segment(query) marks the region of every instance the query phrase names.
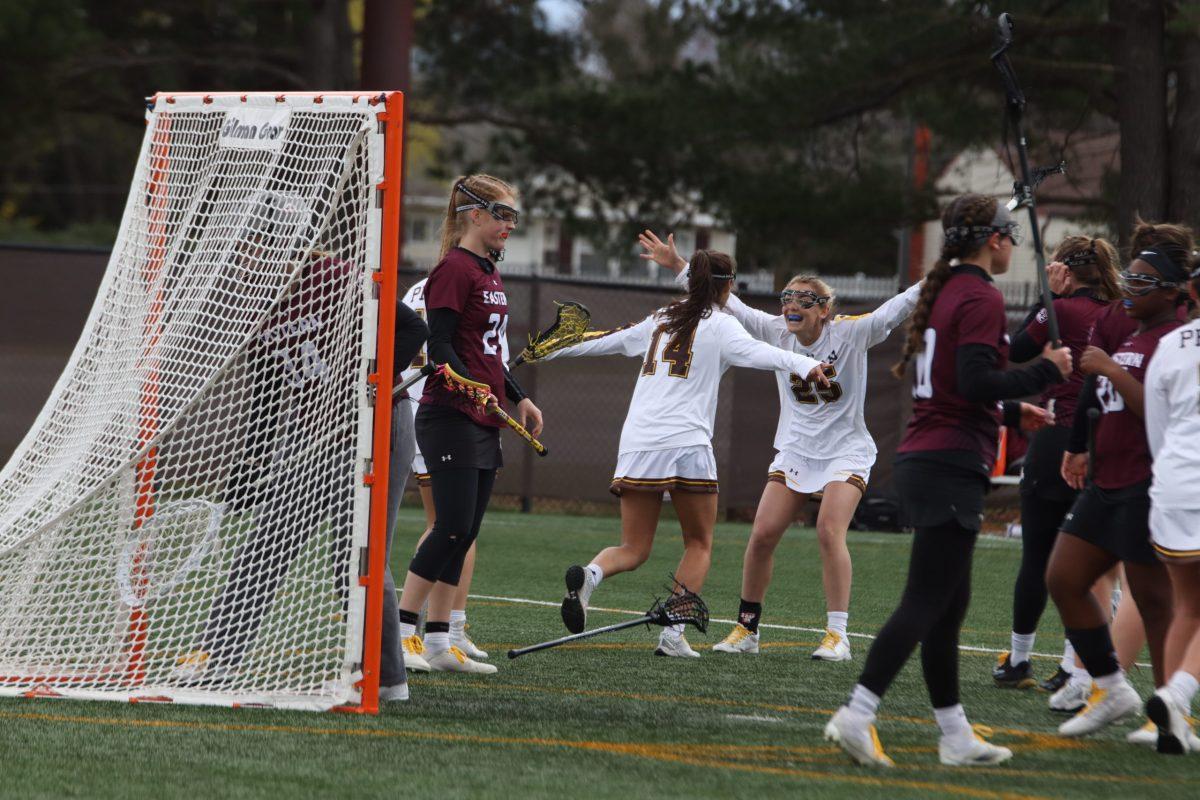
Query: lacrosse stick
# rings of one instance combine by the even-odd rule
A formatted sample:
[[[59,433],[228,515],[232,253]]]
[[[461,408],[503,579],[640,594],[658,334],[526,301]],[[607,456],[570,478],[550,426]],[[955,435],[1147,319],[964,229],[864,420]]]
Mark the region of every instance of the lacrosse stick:
[[[545,446],[532,436],[526,428],[514,419],[495,403],[489,403],[488,399],[491,394],[491,388],[486,384],[474,381],[459,375],[447,363],[436,367],[435,373],[443,379],[447,388],[453,393],[489,413],[496,415],[519,436],[532,446],[539,456],[545,456],[549,453]]]
[[[551,326],[535,335],[530,335],[528,344],[510,365],[510,369],[527,361],[535,361],[544,357],[550,353],[578,343],[585,339],[591,322],[590,311],[580,303],[574,301],[554,302],[558,307],[555,321]]]
[[[518,649],[508,650],[508,658],[513,659],[531,653],[556,647],[565,644],[606,633],[644,625],[648,627],[652,624],[664,627],[680,624],[691,624],[702,633],[706,632],[709,619],[709,612],[702,598],[677,582],[678,590],[665,600],[655,599],[653,605],[642,617]]]
[[[427,363],[410,377],[394,387],[392,393],[393,402],[406,390],[420,380],[436,373],[438,368],[433,363]]]
[[[1004,13],[999,16],[998,23],[999,45],[990,57],[1001,76],[1007,99],[1007,110],[1016,135],[1020,172],[1020,179],[1014,183],[1014,204],[1010,205],[1010,209],[1023,206],[1028,209],[1031,241],[1033,246],[1042,301],[1047,313],[1047,326],[1049,339],[1057,348],[1061,342],[1057,318],[1052,302],[1036,208],[1034,193],[1037,183],[1048,174],[1065,170],[1065,164],[1060,164],[1058,168],[1052,168],[1036,178],[1031,172],[1028,161],[1027,144],[1022,123],[1026,102],[1007,53],[1013,42],[1013,22],[1010,14]]]

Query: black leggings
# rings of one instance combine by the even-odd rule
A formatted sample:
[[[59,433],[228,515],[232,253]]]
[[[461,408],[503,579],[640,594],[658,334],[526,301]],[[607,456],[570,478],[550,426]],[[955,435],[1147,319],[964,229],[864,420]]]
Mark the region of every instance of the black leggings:
[[[441,581],[453,585],[458,585],[466,555],[477,537],[493,489],[497,470],[465,468],[435,471],[430,474],[431,488],[435,510],[435,522],[431,532],[422,543],[411,561],[409,570],[421,578],[433,582]]]
[[[1051,553],[1063,520],[1073,505],[1074,498],[1064,500],[1047,498],[1032,492],[1021,492],[1022,559],[1014,588],[1012,631],[1017,634],[1031,634],[1035,632],[1047,603],[1048,593],[1045,576]]]
[[[959,634],[970,600],[970,572],[977,531],[965,528],[953,520],[936,526],[917,528],[914,535],[907,582],[898,606],[880,631],[869,652],[859,683],[881,698],[919,643],[924,677],[934,709],[955,706],[959,701],[958,670],[958,650]]]

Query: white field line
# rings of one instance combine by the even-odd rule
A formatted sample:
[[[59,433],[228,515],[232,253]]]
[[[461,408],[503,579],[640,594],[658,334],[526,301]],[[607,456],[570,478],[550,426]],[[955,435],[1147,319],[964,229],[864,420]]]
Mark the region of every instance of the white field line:
[[[485,600],[551,607],[560,607],[561,601],[554,602],[522,598],[475,594],[469,594],[472,599]],[[825,634],[825,628],[819,628],[766,623],[760,623],[759,627],[782,630]],[[633,616],[643,616],[645,611],[589,606],[589,610],[623,614]],[[1007,651],[977,646],[959,644],[959,650],[982,653],[999,654]],[[1049,659],[1061,659],[1061,653],[1055,654],[1032,652],[1033,656]],[[874,640],[876,636],[869,634],[849,632],[847,636],[869,640]],[[714,618],[709,621],[731,625],[736,624],[736,620]],[[1150,664],[1138,662],[1136,666],[1150,669]]]

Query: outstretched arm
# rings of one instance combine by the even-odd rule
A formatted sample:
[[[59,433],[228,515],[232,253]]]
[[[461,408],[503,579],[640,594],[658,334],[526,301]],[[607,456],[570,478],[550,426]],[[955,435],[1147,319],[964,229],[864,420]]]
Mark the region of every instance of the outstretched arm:
[[[823,372],[825,365],[815,359],[796,353],[787,351],[756,340],[739,324],[730,319],[728,324],[721,330],[719,339],[722,359],[727,365],[791,373],[805,376],[823,386],[828,386],[829,381]]]
[[[583,342],[551,352],[537,361],[538,363],[562,357],[621,355],[632,357],[643,357],[656,324],[653,314],[638,323],[605,332],[588,332]]]
[[[917,303],[923,282],[919,282],[886,301],[874,311],[861,317],[843,319],[841,324],[850,324],[862,328],[865,334],[865,346],[871,347],[885,340],[892,331],[909,317]]]

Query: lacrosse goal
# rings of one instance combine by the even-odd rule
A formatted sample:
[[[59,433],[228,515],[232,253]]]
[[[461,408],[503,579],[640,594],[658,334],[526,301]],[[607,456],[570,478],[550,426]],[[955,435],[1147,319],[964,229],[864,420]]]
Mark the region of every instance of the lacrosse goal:
[[[101,287],[78,344],[38,418],[0,475],[0,694],[376,711],[389,433],[391,396],[403,107],[400,93],[158,94],[147,102],[147,127],[120,229]]]

